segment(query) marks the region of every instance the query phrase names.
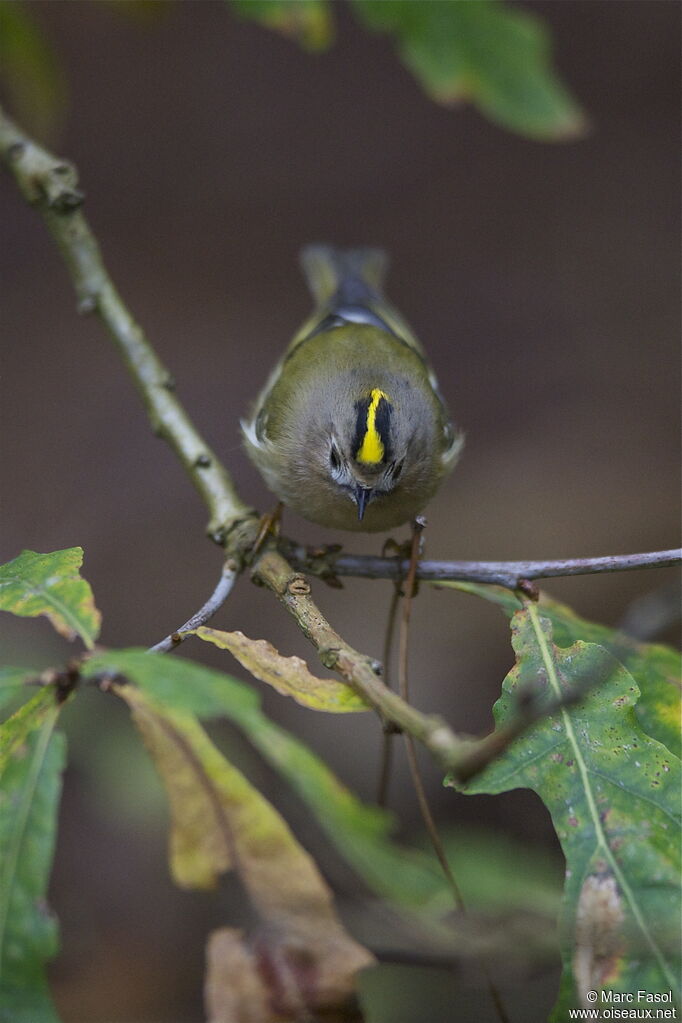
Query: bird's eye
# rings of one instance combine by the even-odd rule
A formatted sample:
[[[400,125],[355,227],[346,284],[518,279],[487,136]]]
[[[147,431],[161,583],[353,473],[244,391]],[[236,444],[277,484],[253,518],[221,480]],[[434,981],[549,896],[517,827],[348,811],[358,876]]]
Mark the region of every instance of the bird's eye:
[[[402,460],[394,464],[392,471],[392,476],[394,481],[397,481],[400,477],[403,467],[403,462]]]
[[[340,456],[338,450],[335,445],[332,444],[329,454],[329,460],[332,470],[337,471],[339,470],[341,463]]]

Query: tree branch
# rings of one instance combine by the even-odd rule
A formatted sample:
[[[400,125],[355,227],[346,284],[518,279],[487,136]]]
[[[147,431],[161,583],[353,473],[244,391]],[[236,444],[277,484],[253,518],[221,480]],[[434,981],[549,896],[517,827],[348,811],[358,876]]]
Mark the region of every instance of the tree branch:
[[[255,513],[241,501],[226,470],[197,431],[174,394],[174,381],[120,298],[103,263],[97,242],[80,208],[85,196],[79,189],[76,168],[71,164],[55,157],[38,145],[7,117],[0,108],[0,155],[14,177],[24,197],[40,212],[61,250],[77,293],[79,312],[96,312],[106,326],[141,394],[154,432],[169,443],[188,473],[210,512],[209,533],[216,542],[223,543],[232,526]]]
[[[378,676],[380,665],[345,642],[333,628],[312,600],[310,584],[304,576],[294,571],[288,563],[271,545],[261,553],[252,569],[254,579],[268,586],[296,621],[303,632],[316,648],[321,661],[329,670],[336,670],[341,676],[383,718],[423,743],[439,763],[447,769],[453,769],[460,756],[469,751],[472,740],[458,737],[439,716],[422,714],[385,685]]]
[[[495,584],[517,590],[521,579],[538,579],[671,566],[682,563],[682,548],[663,551],[589,558],[534,561],[487,562],[483,561],[419,561],[417,568],[417,578],[426,582],[464,581]],[[286,556],[297,569],[323,577],[350,576],[366,578],[398,580],[404,578],[409,568],[409,559],[338,553],[334,550],[311,553],[301,546],[285,540],[282,545]]]
[[[591,679],[562,696],[548,701],[539,698],[541,694],[532,692],[519,694],[516,703],[516,711],[509,723],[470,744],[469,750],[459,757],[452,773],[456,780],[463,784],[469,781],[505,752],[512,743],[538,722],[556,714],[561,710],[575,705],[587,696],[591,689],[596,687],[601,679]]]
[[[343,641],[312,601],[309,582],[269,542],[253,557],[251,553],[259,529],[255,511],[242,502],[226,469],[197,431],[175,395],[172,378],[120,298],[104,266],[96,240],[79,208],[83,201],[74,166],[49,154],[0,111],[0,158],[7,164],[25,198],[40,212],[62,252],[77,292],[80,312],[97,312],[108,330],[140,392],[154,431],[169,443],[198,490],[210,512],[209,535],[226,549],[228,560],[219,586],[207,603],[182,629],[186,628],[226,596],[243,567],[251,558],[253,577],[271,589],[317,649],[324,665],[337,671],[385,720],[422,742],[443,767],[456,773],[475,747],[487,742],[457,736],[440,717],[422,714],[386,687],[377,676],[378,665]],[[554,562],[421,562],[417,574],[421,578],[439,580],[458,578],[517,587],[519,580],[596,571],[611,571],[677,563],[681,559],[678,550],[654,554]],[[287,549],[307,571],[331,577],[342,574],[398,579],[409,567],[396,559],[332,555],[328,550],[316,563],[302,547],[289,543]],[[168,650],[174,643],[172,635],[156,646]]]
[[[193,425],[173,391],[173,380],[120,298],[104,266],[96,240],[79,208],[85,198],[77,186],[77,172],[72,165],[54,157],[23,133],[0,109],[0,156],[12,172],[25,198],[41,213],[56,240],[69,269],[83,312],[96,311],[110,332],[142,396],[154,431],[169,443],[190,476],[212,514],[208,532],[236,562],[235,573],[243,568],[258,533],[257,514],[240,500],[229,475]],[[387,688],[376,675],[372,660],[356,651],[338,635],[311,600],[309,584],[267,543],[254,558],[254,577],[271,588],[317,649],[325,666],[335,669],[382,717],[422,741],[444,767],[450,768],[465,740],[460,740],[440,718],[420,713]]]
[[[220,579],[215,589],[204,605],[181,626],[149,649],[149,653],[161,653],[168,652],[174,649],[187,638],[186,633],[206,623],[220,609],[232,590],[239,574],[239,567],[235,559],[229,558],[224,564]]]

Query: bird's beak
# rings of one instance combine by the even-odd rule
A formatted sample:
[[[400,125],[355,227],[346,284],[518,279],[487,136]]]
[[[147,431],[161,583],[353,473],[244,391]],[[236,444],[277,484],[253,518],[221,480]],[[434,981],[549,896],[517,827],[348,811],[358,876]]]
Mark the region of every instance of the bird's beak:
[[[370,501],[373,495],[372,489],[357,484],[354,491],[354,494],[358,512],[358,519],[362,522],[366,507]]]

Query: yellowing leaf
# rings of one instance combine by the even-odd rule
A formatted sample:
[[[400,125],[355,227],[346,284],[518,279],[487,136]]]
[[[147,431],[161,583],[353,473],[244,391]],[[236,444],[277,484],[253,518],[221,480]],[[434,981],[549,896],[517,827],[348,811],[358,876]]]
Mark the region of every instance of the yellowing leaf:
[[[194,634],[220,648],[229,650],[242,666],[256,678],[275,688],[280,693],[290,696],[299,703],[312,709],[336,713],[353,712],[368,710],[367,704],[345,683],[329,678],[321,679],[311,674],[304,660],[296,656],[284,657],[267,640],[252,640],[239,631],[227,632],[205,627],[194,630]]]
[[[172,876],[178,885],[186,888],[209,889],[214,887],[220,874],[228,870],[232,863],[233,834],[229,808],[222,806],[216,771],[221,769],[220,758],[193,717],[180,712],[160,711],[136,689],[130,686],[120,686],[115,689],[131,708],[133,720],[141,733],[166,788],[172,820],[169,857]]]
[[[16,558],[0,567],[0,608],[20,616],[35,617],[44,614],[58,632],[71,640],[78,634],[90,650],[99,632],[101,617],[95,605],[90,585],[78,575],[83,559],[83,550],[78,547],[45,554],[25,550]]]
[[[29,735],[43,724],[45,720],[54,714],[56,704],[55,693],[53,687],[43,687],[34,696],[22,706],[0,726],[0,783],[4,771],[19,748],[24,745]]]
[[[19,696],[26,696],[29,691],[25,684],[28,679],[37,677],[40,673],[40,669],[32,670],[26,667],[2,666],[0,670],[0,717],[5,716],[7,706],[12,704]]]
[[[173,819],[171,845],[172,873],[179,884],[189,887],[209,887],[232,863],[263,925],[257,945],[283,1013],[339,1005],[353,990],[355,972],[373,963],[373,956],[349,937],[336,916],[332,895],[309,854],[303,849],[277,811],[217,749],[193,716],[164,708],[130,685],[116,686],[115,691],[129,704],[167,790]]]
[[[137,650],[100,651],[87,661],[87,671],[95,674],[122,675],[139,687],[156,704],[208,718],[226,717],[241,730],[269,764],[284,777],[313,812],[333,843],[370,886],[382,896],[405,905],[426,908],[433,914],[450,911],[451,895],[433,858],[423,851],[396,845],[389,836],[396,823],[388,812],[360,802],[319,757],[265,715],[260,706],[260,696],[245,683],[227,675],[181,658]]]

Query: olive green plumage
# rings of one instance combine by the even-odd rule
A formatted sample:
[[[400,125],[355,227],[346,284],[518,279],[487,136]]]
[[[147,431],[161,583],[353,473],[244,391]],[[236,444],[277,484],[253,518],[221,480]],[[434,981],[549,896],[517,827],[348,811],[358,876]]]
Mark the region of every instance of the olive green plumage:
[[[387,263],[384,252],[374,249],[337,250],[329,246],[315,245],[302,250],[301,262],[317,308],[293,339],[255,404],[250,418],[241,423],[247,452],[278,499],[306,518],[331,528],[373,532],[387,530],[410,520],[422,510],[455,463],[464,439],[452,427],[434,375],[414,334],[397,311],[388,304],[381,291]]]

